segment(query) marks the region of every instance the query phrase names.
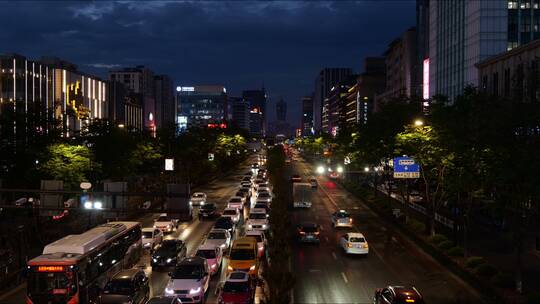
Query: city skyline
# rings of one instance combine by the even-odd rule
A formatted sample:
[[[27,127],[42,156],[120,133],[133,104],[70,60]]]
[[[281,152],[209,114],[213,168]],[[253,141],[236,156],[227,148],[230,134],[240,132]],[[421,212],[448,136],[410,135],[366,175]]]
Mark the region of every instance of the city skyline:
[[[37,2],[5,3],[0,16],[0,25],[5,29],[0,35],[3,53],[16,52],[33,59],[50,55],[60,57],[78,65],[81,71],[99,75],[105,80],[110,69],[141,65],[171,76],[174,84],[224,84],[233,96],[240,96],[243,90],[258,89],[264,85],[268,92],[270,105],[268,121],[275,120],[275,104],[282,95],[289,105],[287,120],[295,125],[300,125],[301,97],[312,92],[315,75],[325,66],[350,67],[356,72],[361,70],[362,60],[366,56],[382,54],[389,41],[414,23],[415,1],[301,2],[196,2],[126,2]],[[18,16],[27,16],[26,21],[21,24]],[[383,13],[387,18],[372,18]],[[25,35],[17,34],[24,29]]]

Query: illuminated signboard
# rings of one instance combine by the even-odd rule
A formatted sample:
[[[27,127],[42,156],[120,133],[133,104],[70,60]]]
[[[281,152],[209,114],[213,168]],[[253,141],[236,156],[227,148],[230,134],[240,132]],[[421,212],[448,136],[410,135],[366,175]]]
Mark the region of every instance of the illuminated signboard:
[[[166,159],[165,160],[165,170],[168,171],[173,171],[174,169],[174,159],[170,158]]]
[[[64,266],[38,266],[37,272],[63,272],[64,270]]]
[[[430,86],[429,79],[429,71],[430,59],[428,58],[423,61],[423,99],[429,99],[429,84]]]
[[[81,90],[81,84],[78,80],[74,83],[66,85],[66,100],[67,110],[72,112],[76,118],[81,119],[85,119],[89,115],[88,110],[84,106],[83,102],[83,98]]]
[[[215,123],[211,123],[206,126],[209,128],[215,128],[226,129],[227,127],[228,126],[224,123],[219,124]]]

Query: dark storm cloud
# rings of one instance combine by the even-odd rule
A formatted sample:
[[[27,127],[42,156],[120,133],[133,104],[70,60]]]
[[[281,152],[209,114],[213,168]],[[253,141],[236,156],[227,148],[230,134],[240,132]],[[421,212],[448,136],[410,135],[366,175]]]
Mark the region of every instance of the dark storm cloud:
[[[365,56],[381,54],[391,40],[414,24],[414,1],[360,1],[312,2],[290,1],[257,2],[239,1],[230,2],[208,1],[116,1],[71,2],[57,1],[53,2],[0,2],[0,52],[17,52],[30,57],[53,55],[65,58],[79,65],[81,69],[105,76],[108,69],[120,66],[142,64],[150,67],[157,72],[170,74],[178,84],[223,83],[233,92],[239,92],[243,89],[260,87],[263,81],[273,100],[282,95],[290,104],[291,120],[298,121],[298,99],[312,91],[314,78],[319,69],[326,66],[349,66],[359,71]]]

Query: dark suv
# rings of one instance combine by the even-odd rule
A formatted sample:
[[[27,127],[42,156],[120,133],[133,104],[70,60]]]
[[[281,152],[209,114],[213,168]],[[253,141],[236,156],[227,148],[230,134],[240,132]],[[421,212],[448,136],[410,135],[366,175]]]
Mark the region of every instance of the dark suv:
[[[215,204],[216,203],[208,203],[200,207],[199,212],[199,219],[209,218],[213,218],[217,216],[218,216],[217,208]]]
[[[388,286],[388,287],[377,289],[375,293],[374,300],[374,304],[425,304],[422,296],[418,290],[414,287],[394,286]]]
[[[157,267],[163,267],[176,266],[176,264],[186,257],[187,253],[187,249],[184,242],[182,240],[174,239],[165,240],[160,244],[152,255],[151,260],[151,265],[153,269]]]
[[[104,304],[119,304],[124,303],[143,304],[149,297],[149,288],[148,279],[143,270],[137,269],[126,269],[128,270],[123,270],[115,274],[106,284],[99,298],[99,303]]]
[[[226,229],[232,235],[234,234],[234,230],[235,226],[234,223],[230,217],[221,217],[219,218],[218,218],[213,227],[215,229]]]

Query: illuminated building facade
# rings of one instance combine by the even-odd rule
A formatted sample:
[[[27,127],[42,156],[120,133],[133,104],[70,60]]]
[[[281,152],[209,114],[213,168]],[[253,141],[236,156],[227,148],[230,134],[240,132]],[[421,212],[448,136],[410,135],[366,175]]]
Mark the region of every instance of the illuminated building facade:
[[[242,97],[249,102],[250,106],[250,117],[249,121],[250,131],[251,135],[259,137],[263,137],[266,136],[266,117],[267,119],[266,110],[267,100],[268,96],[264,87],[259,90],[249,90],[243,91]]]
[[[220,125],[226,122],[227,93],[225,87],[221,85],[201,85],[197,86],[179,86],[176,88],[177,118],[177,126],[180,130],[192,127],[206,127],[216,125]]]

